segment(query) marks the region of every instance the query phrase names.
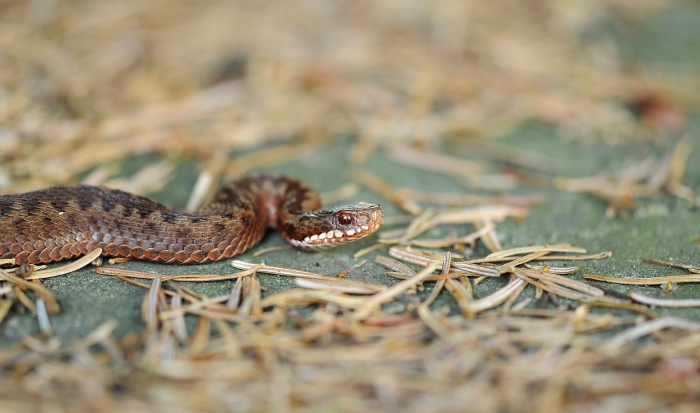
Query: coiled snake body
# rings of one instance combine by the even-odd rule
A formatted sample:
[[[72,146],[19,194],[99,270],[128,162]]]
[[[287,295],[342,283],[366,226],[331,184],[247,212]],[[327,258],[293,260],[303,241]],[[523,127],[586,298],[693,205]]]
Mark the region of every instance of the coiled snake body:
[[[0,196],[0,259],[15,258],[15,265],[46,263],[77,257],[101,247],[103,256],[125,257],[164,263],[202,263],[228,258],[246,251],[261,240],[267,227],[277,228],[283,238],[298,248],[306,250],[324,249],[359,239],[376,231],[383,221],[383,213],[378,205],[363,203],[322,210],[319,195],[306,184],[289,178],[265,176],[252,176],[227,184],[215,196],[212,202],[196,212],[189,213],[172,210],[154,201],[122,191],[84,185],[59,186],[22,194]]]

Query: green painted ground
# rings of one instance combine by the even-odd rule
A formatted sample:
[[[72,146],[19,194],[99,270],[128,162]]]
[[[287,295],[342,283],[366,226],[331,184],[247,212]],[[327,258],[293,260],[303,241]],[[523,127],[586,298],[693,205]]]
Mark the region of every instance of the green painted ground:
[[[655,266],[641,262],[648,257],[700,265],[700,211],[691,209],[684,201],[671,197],[639,201],[639,207],[651,212],[642,219],[608,219],[604,217],[605,204],[588,196],[565,193],[549,187],[527,187],[518,190],[518,194],[542,194],[546,199],[523,224],[510,221],[498,225],[504,248],[537,244],[567,242],[585,248],[590,252],[613,251],[613,259],[584,262],[577,274],[590,273],[622,277],[649,277],[682,273],[682,271]],[[145,290],[124,283],[114,278],[96,274],[92,266],[72,274],[47,280],[44,284],[55,293],[62,308],[61,313],[51,317],[51,323],[58,335],[64,338],[87,333],[108,319],[119,320],[118,335],[140,331],[144,326],[139,313]],[[664,148],[641,146],[612,148],[601,145],[589,145],[557,137],[553,128],[545,125],[529,125],[500,139],[499,143],[515,148],[527,148],[559,160],[562,166],[556,171],[559,176],[579,177],[592,175],[601,170],[616,170],[639,162],[650,155],[664,153]],[[347,164],[347,152],[352,142],[349,138],[325,147],[295,162],[266,170],[275,173],[282,173],[306,180],[322,192],[332,190],[350,180],[349,169],[337,167]],[[367,169],[395,185],[427,190],[468,193],[450,178],[398,165],[379,152],[368,161]],[[353,251],[373,243],[373,238],[352,245],[317,254],[288,250],[264,255],[266,263],[330,274],[340,272],[334,262],[339,259],[354,264]],[[187,273],[205,273],[226,274],[236,271],[227,261],[205,265],[177,266],[132,262],[118,265],[123,268],[168,274]],[[34,314],[13,312],[0,327],[0,347],[16,342],[26,335],[39,332]],[[197,175],[193,165],[183,164],[178,170],[178,175],[170,187],[154,196],[157,200],[181,208]],[[700,190],[700,148],[700,115],[690,118],[689,136],[694,145],[684,183],[696,190]],[[636,288],[647,295],[674,298],[700,297],[700,289],[695,285],[682,285],[668,295],[657,287],[606,286],[624,292]],[[261,283],[268,293],[294,287],[289,278],[261,275]],[[217,283],[193,284],[187,286],[210,296],[230,292],[231,281]],[[400,214],[393,206],[376,194],[364,191],[354,199],[381,203],[388,217]],[[480,152],[465,146],[448,146],[444,151],[475,159],[480,157]],[[659,310],[660,313],[700,320],[700,309]],[[504,284],[506,280],[494,279],[480,284],[476,289],[477,296],[483,296]],[[382,275],[382,269],[370,261],[362,268],[366,273],[385,283],[395,282]],[[255,250],[284,243],[276,233],[271,232]],[[124,166],[125,173],[138,168],[139,164],[151,162],[152,158],[133,159]],[[452,298],[444,294],[435,306],[448,304],[456,311]],[[248,253],[237,258],[259,262]],[[466,226],[457,229],[460,233],[467,234],[471,229]],[[486,250],[479,246],[474,254],[484,255]],[[401,304],[392,304],[395,311],[402,311]]]

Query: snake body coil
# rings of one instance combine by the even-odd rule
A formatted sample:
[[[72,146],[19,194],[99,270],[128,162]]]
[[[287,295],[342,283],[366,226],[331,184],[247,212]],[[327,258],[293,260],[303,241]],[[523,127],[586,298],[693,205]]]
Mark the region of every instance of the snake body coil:
[[[124,257],[166,263],[202,263],[228,258],[246,251],[261,240],[267,227],[277,228],[283,238],[298,248],[308,250],[324,249],[359,239],[376,231],[383,221],[383,213],[378,205],[362,203],[322,210],[318,193],[304,183],[284,177],[252,176],[227,184],[215,196],[212,202],[196,212],[189,213],[172,210],[154,201],[122,191],[83,185],[59,186],[22,194],[0,196],[0,259],[15,258],[15,265],[46,263],[78,257],[100,247],[105,257]]]

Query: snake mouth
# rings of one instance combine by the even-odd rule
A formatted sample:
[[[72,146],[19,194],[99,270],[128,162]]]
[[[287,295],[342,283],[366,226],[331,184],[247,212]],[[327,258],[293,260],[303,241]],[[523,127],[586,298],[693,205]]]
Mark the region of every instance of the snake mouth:
[[[329,247],[333,244],[343,243],[356,240],[370,234],[375,231],[369,225],[364,225],[356,228],[349,229],[344,232],[340,230],[330,230],[330,231],[305,237],[301,243],[312,247],[316,246],[321,247]]]
[[[345,243],[355,241],[373,233],[380,227],[383,222],[383,213],[380,207],[376,205],[362,203],[352,207],[352,210],[348,210],[349,207],[339,208],[333,212],[333,219],[336,229],[333,229],[305,236],[304,238],[290,241],[295,247],[306,250],[316,250],[332,248]],[[345,219],[345,214],[352,213],[353,219],[347,224],[340,223]]]

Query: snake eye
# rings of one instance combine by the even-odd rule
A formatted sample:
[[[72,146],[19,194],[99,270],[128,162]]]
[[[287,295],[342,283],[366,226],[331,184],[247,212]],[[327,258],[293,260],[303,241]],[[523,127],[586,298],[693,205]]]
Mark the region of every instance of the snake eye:
[[[350,214],[346,213],[340,213],[338,218],[338,222],[342,225],[347,226],[353,223],[353,218]]]

